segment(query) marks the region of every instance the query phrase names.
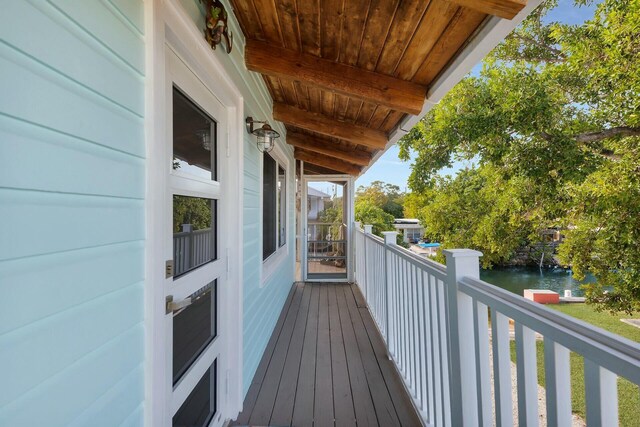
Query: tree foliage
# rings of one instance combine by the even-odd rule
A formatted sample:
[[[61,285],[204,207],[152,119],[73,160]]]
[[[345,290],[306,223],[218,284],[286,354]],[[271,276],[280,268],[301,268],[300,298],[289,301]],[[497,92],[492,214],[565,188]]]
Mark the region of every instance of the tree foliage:
[[[208,199],[177,195],[173,195],[173,231],[178,232],[182,231],[182,224],[191,224],[194,230],[198,230],[210,228],[212,223],[212,201]]]
[[[356,202],[362,202],[366,201],[374,206],[378,207],[395,218],[403,218],[403,206],[405,195],[401,190],[399,186],[393,184],[385,183],[381,181],[374,181],[368,186],[359,186],[356,192]]]
[[[569,25],[545,20],[545,13],[556,5],[556,0],[547,0],[516,29],[485,61],[481,72],[462,81],[400,141],[401,158],[408,159],[411,151],[416,153],[409,184],[415,195],[408,196],[407,209],[423,220],[429,232],[446,246],[469,246],[484,250],[486,265],[507,259],[523,240],[534,241],[542,228],[553,226],[570,227],[560,253],[561,261],[572,266],[578,279],[586,272],[594,273],[599,281],[587,289],[588,301],[612,310],[640,311],[640,149],[640,1],[606,0],[596,6],[594,17],[581,25]],[[438,178],[437,171],[460,159],[476,159],[480,165],[453,178]],[[576,1],[576,6],[592,3],[588,1]]]
[[[361,186],[357,189],[355,200],[355,219],[363,224],[368,224],[373,225],[373,233],[380,236],[382,231],[394,231],[393,223],[395,218],[401,218],[403,215],[403,205],[404,195],[398,186],[380,181],[374,181],[368,186]]]

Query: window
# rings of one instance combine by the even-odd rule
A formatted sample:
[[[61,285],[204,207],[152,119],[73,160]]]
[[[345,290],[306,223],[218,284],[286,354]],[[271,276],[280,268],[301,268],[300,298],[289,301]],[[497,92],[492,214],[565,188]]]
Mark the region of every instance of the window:
[[[263,260],[267,259],[286,243],[286,170],[276,159],[265,153],[263,157]]]

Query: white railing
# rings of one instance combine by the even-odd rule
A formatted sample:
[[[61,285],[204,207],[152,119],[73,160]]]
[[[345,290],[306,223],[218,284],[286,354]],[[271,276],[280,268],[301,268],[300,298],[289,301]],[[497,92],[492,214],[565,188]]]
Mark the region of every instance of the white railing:
[[[186,272],[212,260],[214,257],[214,249],[215,247],[214,236],[211,228],[204,229],[193,231],[188,227],[182,227],[187,230],[173,234],[174,268],[174,276],[178,276]]]
[[[384,232],[384,240],[371,233],[371,226],[355,226],[355,277],[406,387],[426,424],[437,426],[514,426],[513,396],[517,394],[518,426],[539,425],[536,338],[543,338],[547,422],[549,426],[570,426],[572,421],[569,354],[574,352],[584,357],[586,410],[587,424],[597,426],[616,426],[618,421],[617,378],[622,377],[640,385],[640,345],[565,315],[479,280],[479,251],[465,250],[446,250],[447,266],[423,258],[395,244],[397,232]],[[511,328],[515,334],[517,390],[513,390],[510,343]]]

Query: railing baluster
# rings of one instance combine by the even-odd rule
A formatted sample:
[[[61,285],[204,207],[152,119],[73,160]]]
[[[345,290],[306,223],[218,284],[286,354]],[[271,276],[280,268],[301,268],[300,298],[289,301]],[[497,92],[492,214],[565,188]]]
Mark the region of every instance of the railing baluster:
[[[448,361],[449,359],[449,352],[447,336],[446,311],[446,287],[445,281],[437,280],[438,290],[437,302],[438,306],[437,315],[439,341],[438,339],[438,347],[440,351],[440,371],[441,385],[442,415],[443,425],[448,426],[452,424],[451,411],[450,386]]]
[[[516,364],[517,370],[518,412],[519,426],[538,426],[538,404],[536,352],[535,332],[520,323],[515,323],[515,330],[516,350],[517,360]]]
[[[511,375],[510,344],[509,329],[509,319],[501,313],[492,308],[491,315],[493,358],[495,409],[496,417],[496,427],[513,427],[513,422],[512,382]]]
[[[418,352],[416,353],[418,366],[418,380],[417,385],[420,407],[421,411],[427,411],[426,396],[426,355],[425,346],[426,334],[424,320],[425,309],[423,296],[424,294],[424,272],[418,269],[417,274],[416,288],[417,324],[417,331],[418,337],[417,344]]]
[[[411,375],[412,375],[410,363],[410,338],[409,318],[410,314],[409,303],[409,264],[406,260],[404,263],[404,305],[403,303],[404,311],[403,309],[404,317],[404,330],[405,342],[404,346],[405,362],[405,371],[410,385],[411,383]]]
[[[571,395],[570,386],[570,353],[568,349],[555,342],[548,337],[544,337],[544,355],[547,420],[548,426],[552,427],[557,426],[570,426],[572,422]]]
[[[414,392],[414,396],[417,400],[419,398],[418,387],[418,373],[417,364],[418,360],[417,347],[418,340],[417,323],[416,290],[417,286],[416,273],[416,269],[414,265],[409,265],[410,271],[410,282],[409,280],[410,292],[409,296],[410,298],[410,326],[411,336],[410,334],[411,351],[410,355],[411,360],[412,380],[411,385]]]
[[[613,373],[585,357],[584,359],[585,393],[587,422],[588,426],[605,427],[618,425],[618,407],[617,376]]]
[[[476,371],[477,395],[479,419],[479,425],[492,426],[493,422],[491,399],[490,400],[491,393],[489,353],[488,320],[488,308],[485,304],[474,300],[474,319],[475,323],[474,328],[474,332],[476,355]]]
[[[434,391],[435,381],[433,369],[433,356],[432,351],[434,346],[432,325],[431,318],[431,302],[432,276],[423,270],[423,283],[422,304],[424,308],[423,318],[424,332],[424,344],[425,364],[426,368],[425,373],[425,383],[423,387],[425,395],[425,410],[427,414],[427,422],[434,424]]]

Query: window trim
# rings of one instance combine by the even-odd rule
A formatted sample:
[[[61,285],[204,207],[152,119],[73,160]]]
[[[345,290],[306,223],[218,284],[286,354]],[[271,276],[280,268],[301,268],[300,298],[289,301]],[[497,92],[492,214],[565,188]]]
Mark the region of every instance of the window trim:
[[[276,162],[276,178],[279,165],[285,172],[285,223],[286,237],[285,242],[282,246],[278,246],[279,230],[276,230],[276,250],[262,261],[261,270],[260,288],[264,287],[268,282],[271,277],[287,258],[289,254],[290,240],[290,231],[289,233],[290,217],[289,207],[291,196],[290,173],[291,175],[290,161],[288,157],[280,146],[277,141],[271,152],[262,154],[271,156]],[[264,161],[262,156],[260,159],[260,216],[260,255],[263,251],[263,243],[262,238],[264,234],[263,208],[264,198],[264,174],[263,167]],[[280,201],[277,200],[277,207]]]

